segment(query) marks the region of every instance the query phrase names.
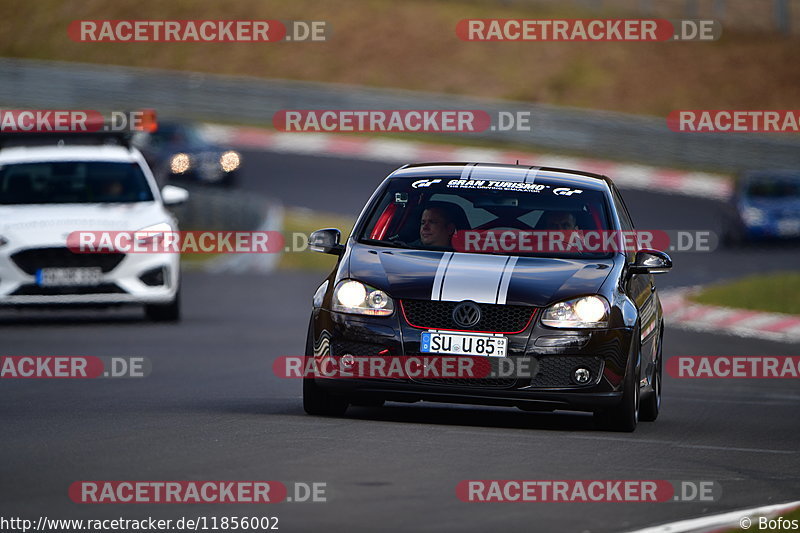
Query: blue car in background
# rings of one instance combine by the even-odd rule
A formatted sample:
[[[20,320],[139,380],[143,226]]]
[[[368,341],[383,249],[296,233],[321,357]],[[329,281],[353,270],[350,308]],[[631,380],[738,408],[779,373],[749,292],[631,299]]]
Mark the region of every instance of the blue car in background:
[[[723,233],[724,242],[729,245],[733,245],[764,240],[781,240],[800,239],[800,171],[759,171],[745,174],[740,180],[733,197]]]
[[[152,132],[137,132],[133,140],[134,145],[141,151],[159,183],[184,182],[230,187],[235,185],[241,165],[241,157],[239,153],[227,147],[220,146],[206,139],[199,128],[193,123],[177,121],[167,121],[158,123],[158,128]]]

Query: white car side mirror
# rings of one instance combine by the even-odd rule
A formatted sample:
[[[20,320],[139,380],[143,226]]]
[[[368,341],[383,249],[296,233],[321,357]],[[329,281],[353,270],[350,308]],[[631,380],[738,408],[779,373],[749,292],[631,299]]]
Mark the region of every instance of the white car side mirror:
[[[161,194],[164,205],[176,205],[184,203],[189,199],[189,192],[183,188],[170,185],[165,185],[161,190]]]

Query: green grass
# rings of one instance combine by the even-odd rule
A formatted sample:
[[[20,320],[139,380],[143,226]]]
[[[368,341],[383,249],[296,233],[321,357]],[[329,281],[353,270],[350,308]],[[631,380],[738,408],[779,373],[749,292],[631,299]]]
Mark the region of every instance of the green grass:
[[[342,240],[346,239],[353,227],[355,220],[345,216],[333,214],[322,213],[301,208],[286,208],[284,214],[283,233],[287,246],[291,246],[293,233],[302,233],[307,236],[313,231],[324,228],[339,228],[342,232]],[[278,268],[294,270],[311,270],[329,272],[336,263],[336,256],[307,250],[303,251],[282,253]]]
[[[800,293],[800,272],[786,272],[774,274],[750,276],[733,282],[709,287],[690,298],[697,303],[772,312],[795,314],[800,314],[800,301],[797,297]]]

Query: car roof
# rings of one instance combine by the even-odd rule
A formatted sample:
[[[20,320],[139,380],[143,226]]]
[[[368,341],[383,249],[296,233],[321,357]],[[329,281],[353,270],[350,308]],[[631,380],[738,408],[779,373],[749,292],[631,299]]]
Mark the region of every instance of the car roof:
[[[410,164],[404,166],[390,174],[387,178],[396,179],[429,178],[433,177],[448,178],[456,178],[474,180],[492,179],[505,181],[529,183],[551,183],[593,190],[604,191],[610,189],[613,182],[606,176],[587,172],[553,167],[543,167],[532,165],[515,165],[491,163],[445,162]]]
[[[90,161],[123,162],[133,163],[138,161],[138,152],[118,145],[82,145],[42,146],[17,146],[0,149],[0,164],[60,161]]]

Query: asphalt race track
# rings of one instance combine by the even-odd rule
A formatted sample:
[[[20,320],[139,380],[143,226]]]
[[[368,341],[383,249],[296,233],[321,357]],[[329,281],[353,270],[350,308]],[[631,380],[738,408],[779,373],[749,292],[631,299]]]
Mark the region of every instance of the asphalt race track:
[[[739,508],[800,499],[800,458],[797,413],[800,391],[795,380],[678,380],[665,376],[662,412],[657,423],[641,423],[633,435],[594,431],[590,415],[577,414],[533,414],[511,409],[423,404],[389,404],[384,409],[353,407],[343,419],[313,418],[302,411],[300,381],[275,378],[270,365],[277,356],[302,354],[311,297],[322,276],[316,273],[279,272],[268,275],[190,273],[183,280],[184,319],[180,325],[152,325],[140,320],[140,310],[0,313],[0,343],[3,355],[50,355],[147,356],[153,365],[152,375],[140,380],[2,380],[0,402],[3,424],[0,470],[5,515],[59,518],[278,516],[281,531],[471,531],[614,532]],[[344,159],[247,152],[242,187],[280,198],[285,204],[355,215],[392,165]],[[328,483],[326,503],[283,503],[272,505],[81,505],[70,502],[66,489],[76,480],[238,480]],[[621,479],[712,480],[723,488],[719,502],[617,503],[463,503],[455,496],[457,482],[469,479]],[[661,287],[692,285],[797,264],[798,249],[769,248],[676,254],[674,272],[658,279]],[[717,229],[717,204],[711,200],[623,190],[638,228]],[[800,355],[796,345],[671,329],[667,323],[664,357],[680,355]]]

